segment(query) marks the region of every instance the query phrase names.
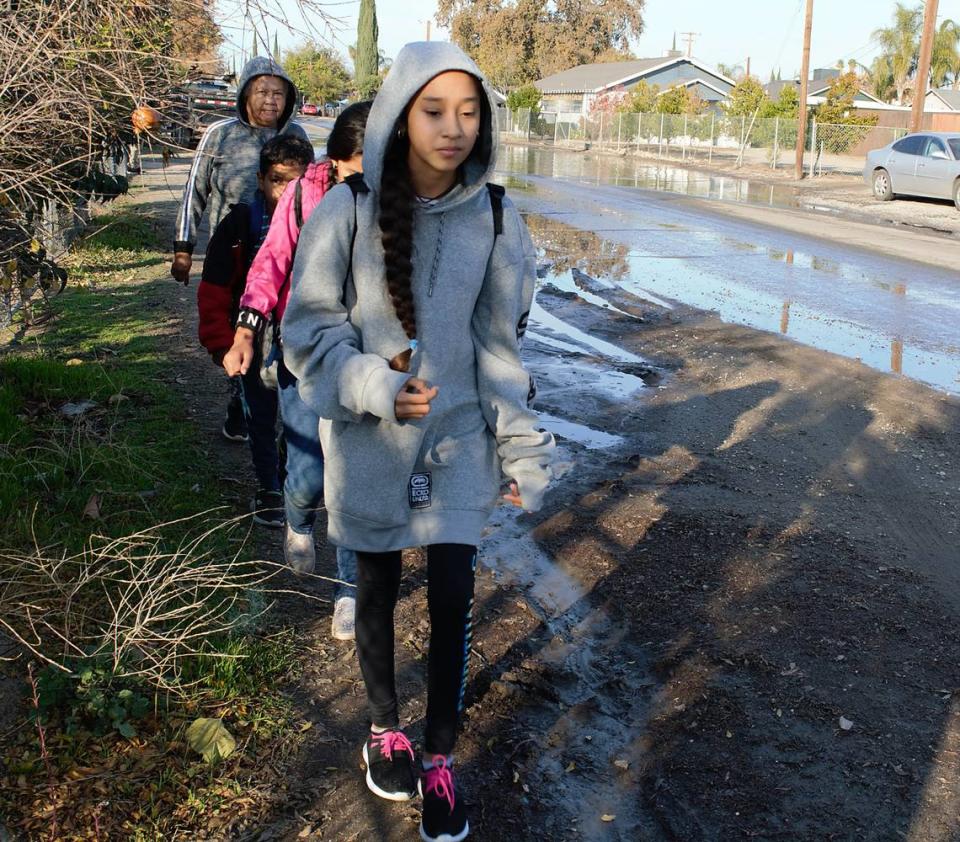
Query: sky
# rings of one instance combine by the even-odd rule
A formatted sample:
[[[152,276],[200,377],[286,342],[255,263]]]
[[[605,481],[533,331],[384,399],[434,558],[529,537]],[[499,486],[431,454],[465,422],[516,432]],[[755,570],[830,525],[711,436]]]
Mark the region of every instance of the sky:
[[[696,32],[692,54],[708,64],[745,64],[749,55],[752,73],[764,80],[779,67],[784,79],[798,75],[801,61],[805,0],[646,0],[644,11],[645,31],[633,45],[633,52],[640,57],[661,56],[669,48],[676,31],[678,49],[686,50],[684,32]],[[896,2],[892,0],[815,0],[810,67],[833,67],[839,58],[868,64],[877,51],[869,36],[876,29],[890,24]],[[403,44],[425,38],[427,20],[435,14],[436,0],[377,0],[380,48],[386,55],[394,58]],[[330,44],[346,57],[347,46],[354,43],[359,0],[326,3],[324,9],[341,21],[334,27],[314,26],[313,36]],[[278,33],[281,49],[290,48],[312,34],[300,13],[297,0],[259,0],[283,9],[294,32],[285,31],[275,22],[268,22],[267,28]],[[240,44],[241,0],[219,0],[227,37]],[[940,0],[938,17],[960,21],[960,0]],[[431,35],[436,38],[448,37],[434,22]],[[249,50],[250,31],[247,27],[243,42]],[[230,48],[224,51],[229,63]]]

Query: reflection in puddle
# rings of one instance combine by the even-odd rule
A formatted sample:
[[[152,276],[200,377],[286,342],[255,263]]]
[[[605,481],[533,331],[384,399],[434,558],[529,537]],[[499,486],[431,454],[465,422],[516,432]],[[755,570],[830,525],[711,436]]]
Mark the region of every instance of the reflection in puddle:
[[[723,320],[778,333],[814,347],[859,360],[876,369],[902,374],[948,391],[960,394],[960,357],[956,326],[960,321],[960,305],[955,276],[933,269],[868,255],[836,259],[777,244],[747,243],[729,235],[672,223],[603,229],[610,216],[595,214],[586,207],[575,215],[576,222],[596,229],[585,232],[546,214],[526,212],[535,240],[551,263],[543,273],[545,282],[592,305],[618,311],[618,319],[625,311],[610,306],[606,299],[624,300],[608,292],[616,288],[660,306],[678,302],[717,313]],[[532,316],[540,342],[562,342],[564,352],[582,343],[611,359],[624,361],[633,355],[591,337],[538,308]]]
[[[606,185],[630,187],[677,193],[692,197],[791,208],[799,207],[799,191],[788,185],[775,185],[677,167],[661,163],[646,163],[630,157],[608,156],[512,145],[505,145],[500,147],[497,168],[502,173],[537,175],[555,179],[576,180]],[[502,181],[523,182],[514,175],[497,176]]]

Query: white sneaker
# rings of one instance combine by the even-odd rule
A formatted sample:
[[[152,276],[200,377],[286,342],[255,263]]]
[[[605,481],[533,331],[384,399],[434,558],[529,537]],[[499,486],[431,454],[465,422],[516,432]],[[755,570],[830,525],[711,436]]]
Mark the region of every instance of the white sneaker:
[[[316,556],[313,531],[303,534],[295,532],[288,523],[285,530],[284,556],[287,566],[296,574],[309,574],[314,572],[316,561]]]
[[[336,599],[332,622],[332,637],[337,640],[345,641],[355,639],[355,619],[356,601],[354,597],[344,596]]]

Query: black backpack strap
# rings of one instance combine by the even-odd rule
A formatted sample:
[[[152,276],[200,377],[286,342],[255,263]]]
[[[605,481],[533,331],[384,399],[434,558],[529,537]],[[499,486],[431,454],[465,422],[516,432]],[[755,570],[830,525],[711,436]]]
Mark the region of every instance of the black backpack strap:
[[[489,193],[492,213],[493,213],[495,237],[503,234],[503,198],[505,195],[505,188],[501,185],[488,182],[486,185]]]
[[[297,179],[295,186],[294,204],[296,225],[298,230],[302,229],[304,222],[302,200],[302,177]]]
[[[369,189],[363,179],[363,173],[354,173],[342,180],[350,187],[353,194],[354,200],[354,226],[351,239],[350,254],[350,268],[348,271],[352,270],[352,259],[357,232],[357,196],[362,193],[368,193]]]

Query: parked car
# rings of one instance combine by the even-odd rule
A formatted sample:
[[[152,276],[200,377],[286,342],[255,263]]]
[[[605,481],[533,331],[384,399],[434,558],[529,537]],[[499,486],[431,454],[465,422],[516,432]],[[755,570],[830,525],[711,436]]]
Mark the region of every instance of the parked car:
[[[960,133],[938,132],[923,132],[908,135],[882,148],[868,152],[863,176],[876,198],[882,201],[889,201],[900,195],[953,200],[960,211]]]
[[[319,111],[317,104],[308,103],[304,103],[301,110],[301,113],[306,116],[313,116],[318,115]]]

